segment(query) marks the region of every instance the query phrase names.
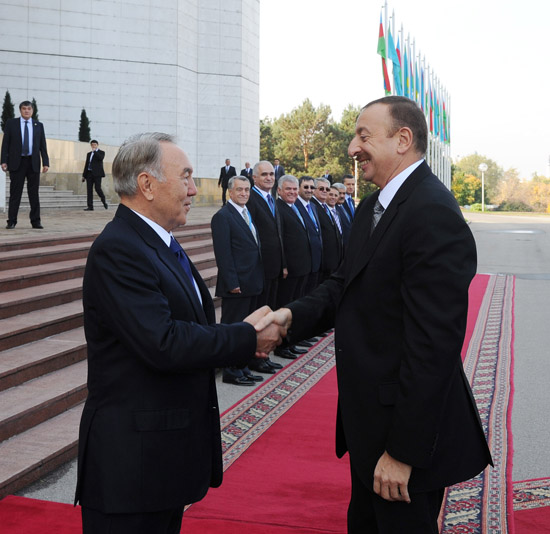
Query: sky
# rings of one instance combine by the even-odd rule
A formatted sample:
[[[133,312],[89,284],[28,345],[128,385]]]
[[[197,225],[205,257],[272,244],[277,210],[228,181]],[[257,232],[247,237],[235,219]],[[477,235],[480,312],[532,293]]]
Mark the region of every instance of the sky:
[[[534,173],[550,177],[550,145],[550,2],[531,0],[390,0],[388,4],[388,15],[395,13],[396,29],[402,28],[416,43],[416,51],[424,56],[450,96],[451,118],[451,153],[454,160],[476,152],[493,160],[505,170],[516,168],[521,178],[530,179]],[[322,103],[331,106],[334,121],[340,120],[342,111],[350,104],[361,106],[384,95],[380,55],[376,53],[382,0],[260,0],[260,117],[276,118],[298,106],[308,97],[316,107]]]

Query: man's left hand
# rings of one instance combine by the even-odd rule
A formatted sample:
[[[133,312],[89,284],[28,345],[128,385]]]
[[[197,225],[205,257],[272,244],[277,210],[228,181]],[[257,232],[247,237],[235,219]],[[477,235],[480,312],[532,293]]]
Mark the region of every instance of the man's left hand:
[[[412,467],[393,458],[385,451],[377,463],[374,473],[374,492],[386,500],[391,501],[403,501],[409,503],[411,502],[408,492],[408,482],[410,478]]]
[[[47,173],[49,169],[49,167],[47,166],[43,166],[42,173]]]

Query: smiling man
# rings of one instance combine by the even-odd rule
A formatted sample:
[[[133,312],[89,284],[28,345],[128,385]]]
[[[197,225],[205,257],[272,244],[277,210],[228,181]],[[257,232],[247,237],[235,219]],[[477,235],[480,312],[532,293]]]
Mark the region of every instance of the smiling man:
[[[314,335],[334,326],[339,395],[336,444],[338,457],[349,451],[351,470],[352,494],[348,512],[348,533],[437,534],[437,520],[445,487],[477,476],[492,460],[461,360],[468,308],[468,289],[476,270],[476,249],[474,239],[453,196],[423,161],[427,146],[427,125],[422,111],[408,98],[390,96],[370,103],[360,112],[348,153],[357,160],[365,179],[381,189],[362,202],[357,209],[344,261],[338,271],[311,294],[266,317],[266,323],[274,319],[290,329],[290,341]]]
[[[87,260],[83,286],[84,325],[88,352],[88,394],[80,425],[77,490],[75,498],[82,506],[83,533],[179,533],[184,506],[202,499],[210,486],[218,486],[222,479],[222,467],[219,416],[214,376],[214,368],[245,364],[257,353],[266,354],[280,342],[275,325],[257,333],[253,325],[270,309],[262,309],[234,324],[215,324],[214,307],[208,289],[190,260],[172,234],[172,230],[186,223],[193,197],[197,192],[189,159],[168,134],[154,133],[135,136],[122,145],[113,163],[113,181],[121,201],[114,218],[94,241]]]

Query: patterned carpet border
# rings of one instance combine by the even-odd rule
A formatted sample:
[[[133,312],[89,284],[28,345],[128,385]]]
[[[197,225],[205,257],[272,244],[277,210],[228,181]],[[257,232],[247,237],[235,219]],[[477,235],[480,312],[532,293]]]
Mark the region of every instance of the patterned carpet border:
[[[333,333],[321,340],[305,354],[282,369],[270,379],[235,406],[221,416],[222,446],[224,471],[257,439],[278,419],[285,413],[323,377],[328,372],[335,366],[334,356]]]
[[[518,511],[531,509],[550,506],[550,478],[542,478],[544,479],[529,480],[518,482],[514,482],[513,487],[513,507],[514,511]]]
[[[510,418],[511,412],[513,360],[513,310],[515,277],[506,275],[496,275],[490,277],[464,363],[466,374],[470,382],[479,410],[482,423],[493,456],[494,468],[488,468],[474,479],[453,486],[447,490],[442,514],[441,534],[505,534],[514,530],[508,525],[512,518],[511,457],[512,452]]]

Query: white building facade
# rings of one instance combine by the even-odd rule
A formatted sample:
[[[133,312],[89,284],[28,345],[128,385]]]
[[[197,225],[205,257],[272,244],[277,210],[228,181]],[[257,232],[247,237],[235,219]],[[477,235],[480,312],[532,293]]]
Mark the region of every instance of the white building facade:
[[[239,172],[245,161],[256,162],[259,156],[259,0],[0,0],[0,69],[0,98],[9,90],[18,115],[19,101],[36,99],[40,121],[44,122],[47,138],[77,141],[81,111],[85,109],[90,122],[91,135],[101,143],[119,145],[132,134],[148,131],[163,131],[174,135],[193,163],[196,176],[217,178],[226,158],[230,159]]]

